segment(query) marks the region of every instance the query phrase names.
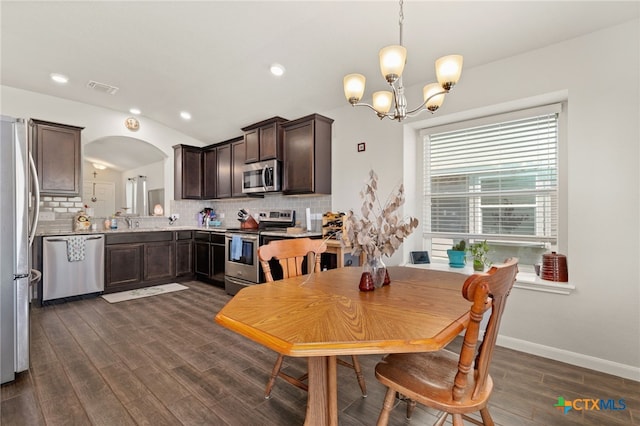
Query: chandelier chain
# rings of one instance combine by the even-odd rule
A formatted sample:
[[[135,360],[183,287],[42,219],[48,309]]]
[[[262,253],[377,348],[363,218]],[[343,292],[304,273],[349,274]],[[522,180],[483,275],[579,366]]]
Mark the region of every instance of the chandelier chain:
[[[403,0],[400,0],[399,3],[400,7],[399,14],[399,45],[403,46],[403,23],[404,19],[403,6]]]

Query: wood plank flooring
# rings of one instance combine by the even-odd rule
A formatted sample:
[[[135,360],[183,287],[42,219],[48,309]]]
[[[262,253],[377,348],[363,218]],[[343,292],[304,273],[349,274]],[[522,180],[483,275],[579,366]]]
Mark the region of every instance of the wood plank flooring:
[[[16,381],[2,386],[0,424],[7,425],[302,425],[305,415],[306,393],[281,381],[277,382],[270,400],[263,399],[263,390],[276,356],[273,352],[217,325],[212,318],[230,298],[223,289],[197,282],[187,282],[188,290],[112,304],[97,298],[32,309],[31,370],[19,375]],[[489,407],[496,423],[502,425],[621,425],[640,424],[640,383],[498,347],[491,370],[495,385]],[[380,356],[361,356],[369,395],[363,399],[352,371],[339,366],[339,418],[341,426],[375,425],[386,389],[375,380],[373,369]],[[625,399],[625,410],[569,411],[566,415],[553,407],[559,395],[571,401],[580,398]],[[433,424],[436,413],[418,405],[411,423],[415,425]],[[390,425],[406,425],[404,403],[399,403],[392,415]],[[286,369],[295,374],[306,370],[305,360],[286,358]]]

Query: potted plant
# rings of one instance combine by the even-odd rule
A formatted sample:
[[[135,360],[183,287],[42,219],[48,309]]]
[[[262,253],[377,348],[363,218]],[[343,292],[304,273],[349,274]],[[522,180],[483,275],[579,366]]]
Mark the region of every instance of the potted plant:
[[[466,261],[466,242],[464,239],[453,245],[452,249],[447,250],[447,254],[449,258],[449,266],[455,268],[464,268]]]
[[[473,267],[474,271],[484,271],[485,267],[490,265],[487,255],[489,251],[489,246],[486,240],[473,244],[470,246],[469,250],[471,253],[473,260]]]

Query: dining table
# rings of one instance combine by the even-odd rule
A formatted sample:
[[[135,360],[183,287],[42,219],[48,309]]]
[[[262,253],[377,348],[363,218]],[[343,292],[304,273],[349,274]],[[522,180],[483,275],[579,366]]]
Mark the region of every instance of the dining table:
[[[461,289],[467,275],[460,273],[423,269],[405,266],[389,266],[387,270],[391,284],[365,292],[358,290],[362,269],[355,267],[344,267],[247,287],[238,292],[215,316],[215,321],[222,326],[286,356],[308,358],[308,392],[305,425],[338,425],[336,357],[340,355],[358,355],[439,351],[468,326],[471,303],[462,297]]]

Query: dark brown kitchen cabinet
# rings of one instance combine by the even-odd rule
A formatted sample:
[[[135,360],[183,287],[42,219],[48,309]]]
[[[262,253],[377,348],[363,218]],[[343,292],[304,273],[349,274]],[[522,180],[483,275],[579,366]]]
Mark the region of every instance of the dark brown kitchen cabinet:
[[[109,293],[134,289],[151,285],[167,283],[176,280],[176,259],[175,255],[176,245],[173,231],[154,231],[149,232],[129,232],[105,233],[105,293]]]
[[[169,280],[175,277],[175,262],[174,253],[175,243],[172,241],[163,241],[165,242],[146,243],[144,247],[144,273],[143,277],[145,281],[154,281]]]
[[[224,288],[224,277],[225,271],[224,267],[225,259],[224,234],[215,232],[203,231],[195,231],[194,236],[195,265],[194,269],[198,280],[211,283]]]
[[[107,245],[105,253],[105,293],[121,291],[126,289],[139,287],[143,280],[143,273],[142,264],[144,244],[118,244],[116,245]]]
[[[176,234],[175,263],[175,273],[176,277],[191,276],[194,274],[194,258],[193,253],[194,251],[192,235],[192,231],[178,231]]]
[[[217,189],[218,183],[217,168],[217,150],[214,146],[203,150],[203,178],[202,199],[212,199],[217,198]]]
[[[84,128],[34,119],[30,119],[31,138],[41,193],[47,195],[78,196],[81,191],[81,132]]]
[[[282,123],[287,122],[284,118],[277,116],[243,128],[245,148],[245,163],[250,163],[272,159],[277,159],[281,160],[282,154],[282,135],[283,137]]]
[[[242,192],[243,168],[245,164],[245,142],[243,138],[241,138],[231,143],[232,157],[232,197],[243,197],[247,195]]]
[[[173,147],[174,149],[174,199],[201,199],[203,192],[203,152],[201,148],[184,145],[177,145]]]
[[[283,195],[316,193],[321,194],[331,194],[331,131],[333,120],[317,114],[313,114],[283,124],[284,133],[283,138],[283,156],[284,164]]]
[[[232,157],[231,148],[231,144],[226,144],[217,146],[217,156],[216,160],[217,168],[216,170],[217,174],[217,187],[216,198],[229,198],[232,194],[232,165],[231,161]]]

